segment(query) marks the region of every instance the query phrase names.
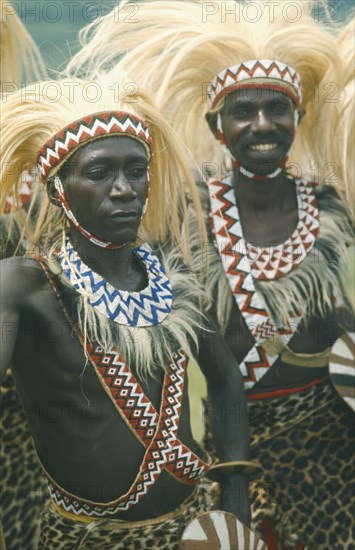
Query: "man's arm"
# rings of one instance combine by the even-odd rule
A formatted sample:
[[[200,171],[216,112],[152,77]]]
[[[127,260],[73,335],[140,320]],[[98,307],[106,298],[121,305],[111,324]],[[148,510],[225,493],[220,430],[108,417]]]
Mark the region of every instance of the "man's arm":
[[[0,325],[1,335],[0,358],[0,376],[2,381],[5,374],[10,365],[16,343],[19,324],[21,299],[25,300],[26,292],[28,296],[28,290],[25,278],[23,275],[23,259],[19,258],[12,258],[0,261]]]
[[[237,362],[228,346],[219,333],[205,333],[200,343],[198,360],[200,367],[206,378],[208,390],[208,415],[217,455],[221,463],[235,461],[248,461],[250,443],[248,418],[242,377]],[[233,473],[229,475],[221,475],[222,505],[223,510],[234,514],[245,524],[250,525],[250,512],[248,488],[248,480],[245,475]]]
[[[0,263],[0,326],[1,334],[0,357],[0,382],[2,383],[5,374],[10,364],[16,342],[19,323],[19,310],[17,306],[17,297],[15,293],[18,275],[16,267],[16,262],[12,260],[2,260]],[[2,524],[0,520],[0,548],[6,550],[5,540],[4,540]]]

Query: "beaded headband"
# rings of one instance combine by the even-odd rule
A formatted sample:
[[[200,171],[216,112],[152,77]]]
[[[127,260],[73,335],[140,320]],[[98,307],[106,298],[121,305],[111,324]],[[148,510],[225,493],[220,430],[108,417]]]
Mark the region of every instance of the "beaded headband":
[[[268,60],[251,60],[223,69],[211,82],[208,89],[207,101],[209,109],[213,109],[217,107],[222,97],[231,92],[242,89],[249,88],[264,88],[277,90],[287,94],[299,106],[302,100],[301,83],[299,74],[291,67],[280,61]]]
[[[100,239],[81,226],[70,207],[63,188],[62,182],[56,174],[60,168],[78,148],[97,139],[115,135],[132,137],[137,140],[144,146],[149,160],[153,154],[153,141],[148,128],[141,119],[129,113],[122,111],[103,111],[86,116],[71,123],[51,137],[40,149],[37,160],[39,174],[42,181],[55,176],[54,181],[57,195],[65,214],[81,234],[91,242],[100,247],[110,249],[122,248],[125,244],[118,244]],[[148,172],[148,192],[146,201],[142,211],[141,221],[146,211],[150,184],[150,177]]]
[[[37,160],[39,173],[40,177],[43,182],[50,177],[53,177],[66,160],[80,147],[87,143],[103,137],[111,136],[115,135],[131,137],[141,142],[145,148],[149,160],[153,153],[153,141],[148,129],[144,122],[133,114],[122,111],[104,111],[89,115],[72,122],[52,136],[40,149]]]

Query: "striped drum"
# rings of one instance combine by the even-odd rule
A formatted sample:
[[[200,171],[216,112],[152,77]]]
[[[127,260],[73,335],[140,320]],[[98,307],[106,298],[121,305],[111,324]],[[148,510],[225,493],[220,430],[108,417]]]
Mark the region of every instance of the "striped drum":
[[[345,333],[336,341],[332,348],[329,361],[329,365],[330,377],[335,388],[339,394],[350,407],[355,411],[355,364],[354,360],[355,354],[355,333]]]
[[[180,550],[266,550],[267,548],[264,542],[257,538],[255,534],[244,525],[232,514],[221,511],[213,511],[201,514],[188,524],[183,534],[180,545]]]

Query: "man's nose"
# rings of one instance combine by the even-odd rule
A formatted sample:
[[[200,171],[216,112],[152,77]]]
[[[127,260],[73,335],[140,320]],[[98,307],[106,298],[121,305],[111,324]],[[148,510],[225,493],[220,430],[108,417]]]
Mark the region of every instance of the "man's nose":
[[[136,192],[127,178],[123,175],[118,175],[113,184],[110,193],[110,197],[118,197],[125,200],[129,200],[137,196]]]
[[[274,130],[275,126],[273,121],[272,120],[264,110],[260,109],[255,115],[252,125],[252,131],[258,133],[266,133],[271,131]]]

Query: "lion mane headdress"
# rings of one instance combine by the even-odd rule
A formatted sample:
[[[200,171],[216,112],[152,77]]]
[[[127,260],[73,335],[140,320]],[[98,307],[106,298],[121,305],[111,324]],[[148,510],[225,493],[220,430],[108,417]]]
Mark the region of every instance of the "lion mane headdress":
[[[353,81],[352,51],[353,23],[337,37],[338,30],[327,15],[327,0],[317,4],[317,14],[312,14],[313,1],[307,0],[291,7],[285,3],[271,6],[262,0],[248,2],[222,1],[206,2],[201,0],[175,1],[148,0],[139,2],[124,1],[105,17],[85,28],[81,36],[83,48],[67,67],[70,74],[82,71],[93,76],[97,70],[116,71],[129,69],[135,81],[144,85],[192,152],[201,167],[205,163],[222,161],[222,150],[207,126],[204,115],[211,109],[220,109],[224,100],[211,106],[211,84],[218,74],[225,74],[236,65],[257,60],[272,60],[298,74],[301,84],[302,106],[307,113],[298,129],[290,157],[290,165],[295,176],[312,178],[332,185],[340,191],[348,208],[353,211],[354,205],[352,173],[353,158],[350,153],[353,148],[353,136],[348,121],[353,109],[353,102],[346,99]]]
[[[187,164],[183,160],[188,153],[164,118],[140,88],[130,86],[125,78],[112,80],[105,74],[95,81],[87,81],[80,79],[65,79],[57,81],[42,81],[31,84],[3,98],[1,108],[1,203],[2,209],[9,194],[14,193],[15,203],[18,196],[14,191],[14,183],[23,171],[38,168],[41,180],[46,184],[53,180],[63,164],[79,147],[92,140],[111,135],[127,135],[140,141],[146,148],[149,161],[150,189],[148,207],[139,230],[139,238],[151,242],[164,242],[168,237],[175,244],[181,244],[181,220],[187,211],[186,191],[199,212],[197,192]],[[37,182],[35,193],[41,193],[38,209],[35,216],[30,211],[28,216],[19,209],[27,241],[33,246],[43,243],[54,243],[62,230],[65,219],[64,211],[52,205],[43,189],[43,185]],[[203,233],[203,224],[201,215],[201,230]]]

